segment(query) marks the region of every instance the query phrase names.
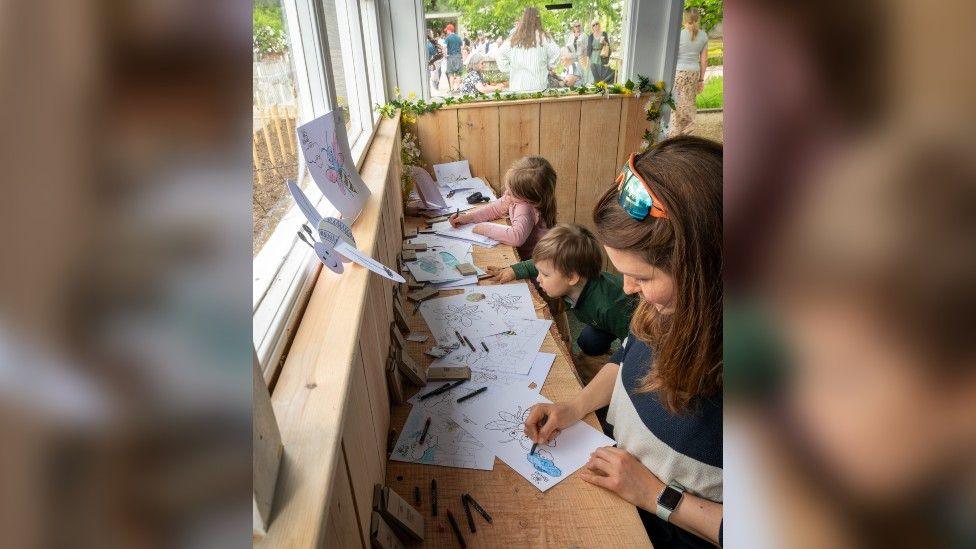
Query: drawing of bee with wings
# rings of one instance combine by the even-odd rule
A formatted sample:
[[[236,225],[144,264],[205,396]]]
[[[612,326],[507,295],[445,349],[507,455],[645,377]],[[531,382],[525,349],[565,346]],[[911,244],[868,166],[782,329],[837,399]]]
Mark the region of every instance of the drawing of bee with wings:
[[[449,324],[452,328],[470,327],[477,321],[481,319],[481,317],[478,305],[448,305],[441,315],[441,319]]]
[[[497,314],[504,314],[518,310],[522,297],[517,295],[493,294],[487,298],[486,302]]]
[[[503,411],[498,412],[498,419],[493,420],[484,425],[485,429],[500,432],[507,436],[509,440],[498,440],[502,443],[518,442],[526,452],[531,451],[532,441],[525,436],[523,431],[525,420],[529,412],[530,408],[523,408],[519,405],[515,412]],[[544,443],[544,446],[551,447],[557,446],[555,438],[551,441]]]

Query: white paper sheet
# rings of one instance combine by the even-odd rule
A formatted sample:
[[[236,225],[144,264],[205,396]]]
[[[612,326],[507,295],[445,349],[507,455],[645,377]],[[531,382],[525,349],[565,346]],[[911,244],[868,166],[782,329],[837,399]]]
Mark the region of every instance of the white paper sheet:
[[[552,320],[505,318],[495,325],[496,329],[513,331],[515,334],[501,333],[486,336],[483,331],[477,336],[471,336],[470,330],[461,334],[470,340],[475,350],[465,344],[446,356],[432,362],[431,366],[467,366],[473,369],[486,370],[498,373],[524,375],[528,374],[552,323]]]
[[[496,246],[499,242],[488,237],[474,233],[473,229],[476,225],[470,224],[455,228],[451,226],[449,221],[443,221],[432,224],[432,227],[437,234],[445,237],[458,239],[474,243],[481,246],[490,248]]]
[[[415,405],[409,415],[391,455],[390,459],[396,461],[482,470],[493,470],[495,455],[488,449],[484,442],[480,441],[449,418],[449,415],[442,414],[431,408]],[[431,417],[431,423],[423,444],[419,442],[427,417]]]
[[[472,369],[472,376],[470,382],[476,386],[487,385],[498,387],[510,387],[525,388],[539,392],[544,384],[554,362],[556,355],[548,353],[537,353],[528,375],[523,375],[504,373],[488,370]]]
[[[316,230],[322,218],[322,217],[302,190],[293,180],[288,180],[287,186],[300,209],[308,221],[312,229]]]
[[[438,183],[442,185],[448,184],[459,180],[468,179],[472,177],[468,160],[459,160],[459,161],[437,164],[433,165],[434,173]]]
[[[448,204],[442,195],[440,187],[436,184],[430,175],[425,169],[418,166],[408,166],[412,178],[415,184],[415,189],[419,197],[427,208],[447,208]]]
[[[370,193],[360,176],[352,160],[344,125],[334,110],[299,127],[296,131],[306,164],[314,180],[325,196],[341,214],[344,220],[350,225],[355,221]]]
[[[336,251],[343,256],[375,273],[380,276],[399,283],[405,283],[406,281],[400,274],[387,267],[378,261],[361,252],[360,250],[344,242],[339,241],[335,247]]]
[[[466,293],[427,300],[420,305],[419,309],[437,343],[443,345],[447,345],[457,342],[455,330],[474,339],[475,344],[479,339],[510,329],[505,323],[505,319],[536,318],[533,302],[526,282],[516,283],[493,286],[481,286],[466,288]]]
[[[483,394],[462,403],[465,429],[502,460],[541,491],[545,491],[566,478],[586,464],[592,451],[600,447],[614,445],[614,441],[586,423],[579,422],[560,432],[552,442],[539,445],[535,454],[529,455],[533,442],[523,434],[524,422],[532,405],[550,401],[534,391],[517,389],[513,387],[500,388],[491,386]]]

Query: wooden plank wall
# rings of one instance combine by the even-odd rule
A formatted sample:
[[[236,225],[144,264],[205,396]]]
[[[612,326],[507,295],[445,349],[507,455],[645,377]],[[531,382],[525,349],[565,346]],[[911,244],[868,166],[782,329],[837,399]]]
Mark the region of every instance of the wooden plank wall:
[[[639,150],[644,131],[653,125],[645,119],[643,108],[646,98],[615,96],[607,98],[586,96],[517,101],[495,104],[488,103],[448,106],[420,117],[414,127],[419,140],[422,156],[429,170],[433,164],[465,158],[470,161],[473,175],[487,179],[497,191],[502,191],[504,175],[511,163],[525,155],[537,154],[549,159],[557,174],[557,219],[562,222],[576,222],[592,228],[591,213],[599,197],[612,185],[617,172],[628,155]]]

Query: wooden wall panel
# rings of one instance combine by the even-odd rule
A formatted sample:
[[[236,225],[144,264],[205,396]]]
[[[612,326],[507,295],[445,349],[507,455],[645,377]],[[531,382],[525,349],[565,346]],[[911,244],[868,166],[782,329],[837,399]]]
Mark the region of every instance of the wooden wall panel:
[[[618,141],[617,162],[618,168],[622,166],[630,154],[639,152],[644,131],[656,125],[646,119],[646,113],[642,106],[650,99],[646,98],[623,97],[622,103]]]
[[[575,222],[593,229],[593,225],[591,213],[597,201],[613,183],[617,170],[617,159],[618,137],[620,125],[621,100],[618,96],[596,101],[588,101],[581,103],[579,152]]]
[[[557,222],[571,222],[575,221],[579,141],[579,127],[581,108],[581,102],[553,102],[540,105],[540,135],[539,154],[549,160],[557,175],[556,199],[557,203]]]
[[[340,547],[345,548],[366,547],[357,518],[355,505],[348,475],[348,465],[344,456],[340,454],[340,458],[336,467],[333,480],[334,491],[325,520],[324,538],[320,546],[325,547]]]
[[[501,184],[499,172],[499,115],[497,107],[484,107],[458,110],[459,134],[459,146],[461,154],[461,158],[469,160],[473,175],[487,180],[497,192],[501,189]]]
[[[389,305],[390,315],[386,313],[388,299],[380,284],[384,283],[377,275],[371,275],[371,282],[367,295],[367,310],[360,333],[360,349],[363,357],[362,366],[364,373],[374,429],[375,444],[379,448],[385,447],[390,414],[390,409],[385,369],[390,343],[389,326],[392,314],[392,304]]]
[[[415,127],[423,158],[430,164],[449,162],[457,156],[459,147],[457,126],[458,120],[458,111],[454,109],[442,109],[418,117]]]
[[[347,411],[348,415],[342,438],[342,445],[347,462],[352,464],[349,471],[360,528],[365,540],[369,539],[369,523],[373,486],[385,477],[385,449],[378,447],[375,427],[373,421],[365,374],[364,370],[359,370],[351,382],[351,389]]]
[[[499,133],[499,174],[502,178],[514,161],[527,155],[539,155],[540,103],[531,104],[509,105],[498,107]]]

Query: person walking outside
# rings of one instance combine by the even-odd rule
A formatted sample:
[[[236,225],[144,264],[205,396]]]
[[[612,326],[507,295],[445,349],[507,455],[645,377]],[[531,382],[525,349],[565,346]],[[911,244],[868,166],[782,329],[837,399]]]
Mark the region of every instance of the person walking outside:
[[[593,78],[593,83],[601,82],[612,83],[614,79],[614,75],[613,70],[608,67],[610,56],[610,40],[608,35],[602,31],[600,21],[595,18],[591,24],[591,32],[587,38],[586,54],[589,59],[589,63]]]
[[[686,134],[691,131],[697,111],[696,104],[696,97],[703,89],[705,72],[707,65],[707,48],[708,34],[700,29],[700,13],[694,9],[685,10],[683,18],[684,27],[680,34],[674,89],[676,93],[676,107],[668,133],[669,137]]]
[[[460,85],[460,75],[463,66],[462,53],[463,40],[456,34],[454,25],[449,23],[445,28],[445,46],[447,55],[446,60],[447,64],[446,71],[448,78],[449,89],[453,91]]]

